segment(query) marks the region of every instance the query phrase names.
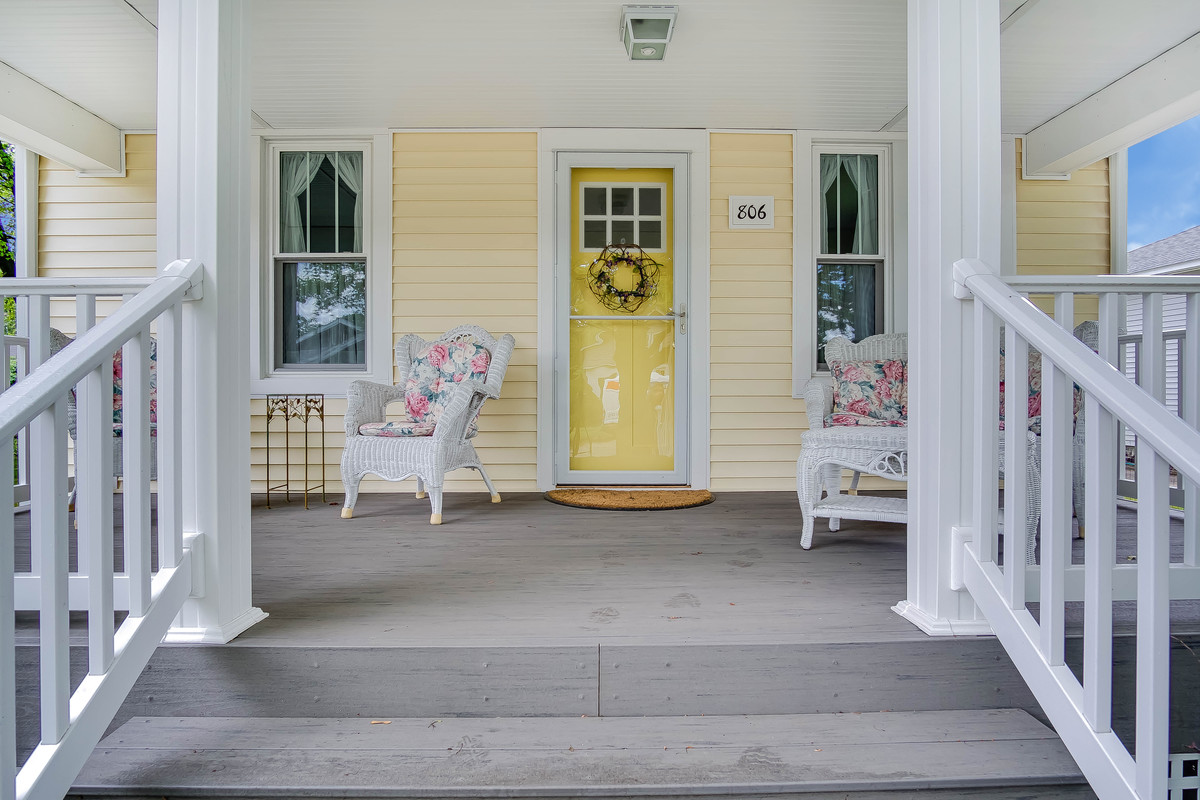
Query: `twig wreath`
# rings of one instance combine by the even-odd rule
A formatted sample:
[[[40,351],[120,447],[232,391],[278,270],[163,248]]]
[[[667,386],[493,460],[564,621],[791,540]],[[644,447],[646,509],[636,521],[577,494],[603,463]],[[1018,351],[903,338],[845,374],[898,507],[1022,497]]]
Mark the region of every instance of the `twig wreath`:
[[[604,307],[614,311],[635,312],[646,300],[656,294],[659,271],[662,265],[647,254],[637,245],[622,246],[608,245],[588,267],[588,279],[589,287]],[[614,285],[613,279],[617,272],[626,266],[633,272],[634,286],[630,289],[622,289]]]

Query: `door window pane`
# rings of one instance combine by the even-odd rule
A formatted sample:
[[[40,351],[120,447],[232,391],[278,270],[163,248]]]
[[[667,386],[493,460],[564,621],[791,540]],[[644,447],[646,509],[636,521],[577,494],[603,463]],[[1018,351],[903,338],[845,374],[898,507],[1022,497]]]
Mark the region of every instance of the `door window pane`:
[[[642,216],[656,216],[661,214],[661,189],[654,187],[644,187],[639,190],[639,208],[638,213]]]
[[[820,161],[821,254],[836,254],[874,255],[879,253],[879,157],[874,154],[821,154]]]
[[[614,215],[634,215],[633,187],[613,187],[611,191],[611,213]]]
[[[294,261],[279,263],[277,270],[278,300],[276,342],[277,364],[281,366],[306,365],[365,365],[365,316],[366,302],[364,261],[329,262]]]
[[[883,295],[881,283],[881,267],[877,264],[837,264],[819,263],[817,269],[817,324],[818,364],[825,365],[824,344],[830,339],[841,335],[856,341],[883,331],[880,305]]]
[[[657,249],[662,247],[661,222],[656,220],[641,220],[639,224],[639,245],[645,249]]]
[[[636,244],[634,233],[634,222],[631,220],[612,220],[612,227],[611,244],[624,245],[631,245]]]
[[[605,215],[607,212],[606,189],[603,187],[586,187],[584,190],[584,215]]]
[[[586,220],[584,223],[584,241],[583,246],[587,249],[602,249],[607,243],[607,223],[603,220]]]

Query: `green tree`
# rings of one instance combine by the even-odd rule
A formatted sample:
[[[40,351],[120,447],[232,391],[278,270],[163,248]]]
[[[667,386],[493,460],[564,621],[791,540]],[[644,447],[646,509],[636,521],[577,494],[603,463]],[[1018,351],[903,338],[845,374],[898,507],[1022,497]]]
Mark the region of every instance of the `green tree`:
[[[14,177],[15,171],[12,147],[4,142],[0,142],[0,276],[11,277],[15,276],[16,232],[15,183]]]

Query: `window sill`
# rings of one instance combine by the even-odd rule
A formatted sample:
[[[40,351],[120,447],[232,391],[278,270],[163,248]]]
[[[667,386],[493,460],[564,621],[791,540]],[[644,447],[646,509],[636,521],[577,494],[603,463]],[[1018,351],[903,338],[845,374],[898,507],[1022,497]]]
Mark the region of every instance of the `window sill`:
[[[262,397],[268,394],[322,394],[333,397],[345,397],[351,382],[359,379],[389,385],[393,382],[390,365],[387,373],[382,375],[367,371],[344,372],[318,371],[309,372],[297,370],[276,373],[264,378],[251,379],[250,391],[252,397]]]

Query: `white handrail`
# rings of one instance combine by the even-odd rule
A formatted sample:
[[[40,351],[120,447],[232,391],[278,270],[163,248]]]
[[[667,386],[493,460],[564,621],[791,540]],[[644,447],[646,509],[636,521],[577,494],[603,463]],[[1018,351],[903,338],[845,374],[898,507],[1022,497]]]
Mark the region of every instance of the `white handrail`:
[[[33,573],[14,576],[13,524],[11,481],[0,481],[0,556],[0,800],[57,800],[66,792],[187,599],[192,587],[192,549],[200,539],[182,537],[180,464],[181,402],[178,389],[182,300],[199,297],[203,272],[198,262],[175,261],[155,279],[110,279],[100,283],[43,279],[0,282],[0,294],[35,297],[31,349],[40,366],[0,395],[0,437],[9,437],[30,425],[33,451],[31,528]],[[15,759],[14,583],[35,589],[40,643],[41,741],[18,772]],[[112,355],[120,349],[124,352],[123,469],[125,476],[126,588],[130,613],[114,631],[112,480],[113,470]],[[156,320],[167,347],[162,365],[166,374],[157,440],[171,463],[159,476],[159,492],[165,512],[158,520],[159,565],[152,573],[150,560],[151,396],[150,325]],[[80,575],[69,575],[67,566],[66,409],[73,389],[78,392],[79,436],[76,446],[77,512]],[[78,577],[87,584],[89,673],[74,692],[70,692],[68,620],[72,582]],[[49,298],[64,295],[76,297],[78,339],[49,359]],[[131,294],[116,312],[93,328],[96,295]]]
[[[1040,554],[1041,586],[1039,614],[1035,619],[1011,573],[1026,568],[1012,557],[1007,536],[1003,568],[995,561],[997,527],[978,514],[968,535],[960,536],[952,558],[962,557],[961,585],[967,588],[1097,793],[1104,798],[1159,800],[1167,795],[1170,662],[1170,577],[1176,566],[1170,560],[1166,492],[1168,462],[1192,485],[1200,475],[1200,431],[1167,409],[1160,399],[1165,376],[1161,302],[1164,294],[1187,295],[1189,314],[1200,311],[1200,278],[1105,276],[1082,279],[1055,277],[1003,280],[978,259],[964,259],[954,264],[957,297],[974,300],[974,382],[963,384],[963,391],[995,393],[998,354],[993,337],[996,324],[1005,324],[1010,345],[1027,345],[1041,352],[1042,390],[1040,450],[1043,481]],[[1136,757],[1112,729],[1112,615],[1116,530],[1115,520],[1116,436],[1119,421],[1139,435],[1137,562]],[[1070,568],[1070,446],[1072,381],[1085,391],[1088,525],[1084,565],[1084,646],[1082,680],[1064,661],[1065,578]],[[1116,361],[1118,294],[1139,294],[1149,300],[1141,343],[1152,348],[1144,388],[1131,382],[1110,361]],[[1069,334],[1075,295],[1098,295],[1100,304],[1100,355]],[[988,458],[977,453],[973,462],[975,503],[992,504],[998,486]],[[1056,320],[1049,319],[1024,294],[1054,294]],[[1010,423],[1024,400],[1020,382],[1005,392]],[[988,408],[979,395],[969,399],[977,407]],[[1008,379],[1012,381],[1014,361],[1010,351]],[[1188,330],[1199,324],[1189,316]]]
[[[0,405],[0,438],[11,437],[31,419],[46,409],[67,392],[85,375],[120,348],[128,338],[128,331],[146,327],[167,308],[187,293],[197,290],[203,277],[198,263],[188,260],[174,262],[141,293],[133,297],[114,313],[78,339],[69,352],[65,350],[51,357],[46,363],[48,367],[15,384],[4,396],[6,403]],[[87,292],[97,293],[88,286]]]
[[[1106,407],[1115,415],[1127,420],[1139,420],[1133,428],[1173,466],[1193,480],[1200,480],[1200,432],[1188,426],[1141,388],[1131,383],[1114,367],[1098,358],[1092,350],[1072,336],[1063,337],[1063,330],[1020,293],[1016,285],[1003,281],[977,259],[964,259],[955,263],[955,279],[964,288],[982,301],[1004,322],[1017,327],[1030,345],[1048,357],[1086,391],[1105,397]],[[1196,278],[1195,290],[1200,291],[1200,278]],[[1137,293],[1145,289],[1128,289]],[[1160,280],[1153,276],[1145,280]]]

